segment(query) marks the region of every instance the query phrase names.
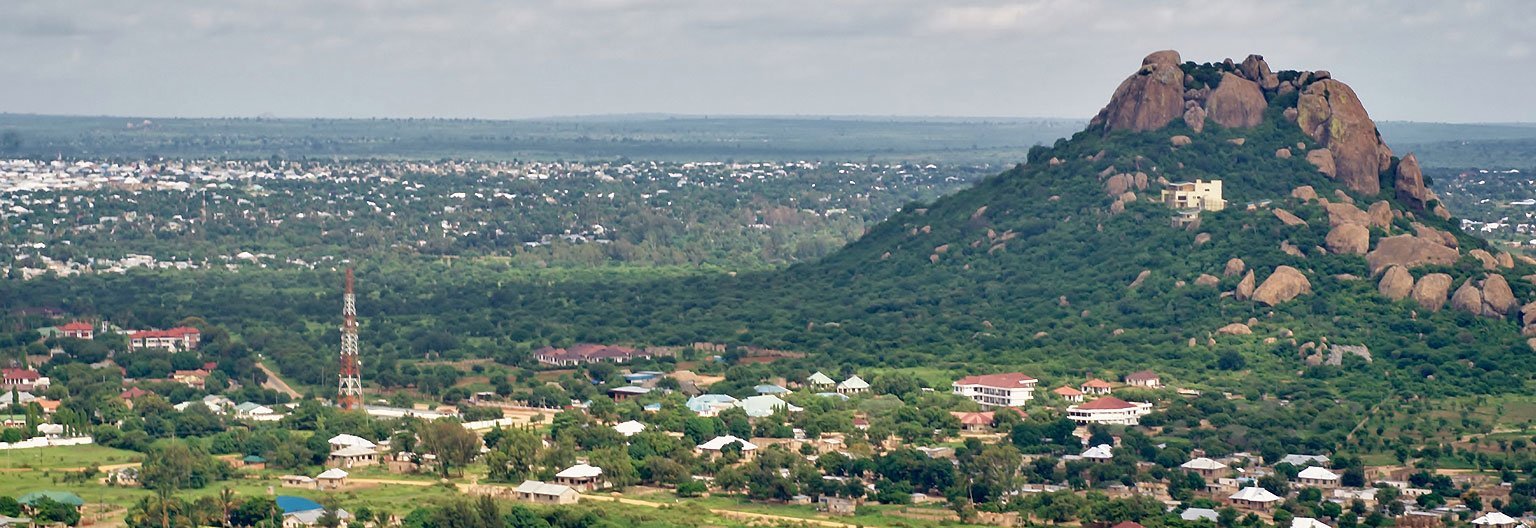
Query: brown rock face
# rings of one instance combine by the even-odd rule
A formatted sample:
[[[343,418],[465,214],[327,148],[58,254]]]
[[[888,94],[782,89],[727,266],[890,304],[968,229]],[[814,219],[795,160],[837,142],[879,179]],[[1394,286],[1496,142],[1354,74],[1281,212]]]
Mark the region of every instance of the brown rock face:
[[[1337,254],[1357,254],[1362,255],[1367,252],[1369,244],[1369,232],[1362,224],[1348,223],[1333,228],[1326,237],[1325,243],[1329,252]]]
[[[1505,278],[1499,274],[1490,274],[1482,283],[1482,293],[1484,305],[1483,315],[1502,317],[1512,312],[1519,304]]]
[[[1256,289],[1255,285],[1256,281],[1254,272],[1250,269],[1239,282],[1234,293],[1234,297],[1238,300],[1247,300],[1253,297]]]
[[[1417,210],[1424,211],[1431,196],[1430,191],[1426,188],[1419,164],[1414,153],[1410,153],[1399,161],[1396,173],[1395,190],[1398,197]]]
[[[1231,323],[1215,331],[1217,334],[1226,335],[1249,335],[1253,333],[1250,327],[1242,323]]]
[[[1324,206],[1329,215],[1330,226],[1336,227],[1345,224],[1352,224],[1367,225],[1371,222],[1368,214],[1352,204],[1348,203],[1329,203]]]
[[[1171,145],[1176,147],[1189,145],[1193,142],[1190,137],[1185,135],[1175,135],[1170,138]]]
[[[1271,306],[1291,300],[1302,294],[1310,292],[1310,282],[1300,271],[1292,267],[1281,265],[1254,291],[1253,300]]]
[[[1236,258],[1232,258],[1226,262],[1223,272],[1223,276],[1235,276],[1242,273],[1246,268],[1246,264],[1242,259]]]
[[[1522,326],[1529,326],[1536,325],[1536,300],[1521,307],[1520,314]]]
[[[1482,266],[1485,270],[1492,270],[1498,268],[1498,262],[1491,254],[1484,250],[1480,249],[1471,249],[1468,254],[1481,262]]]
[[[1392,266],[1385,273],[1378,285],[1378,290],[1385,296],[1394,300],[1400,300],[1409,296],[1414,286],[1414,279],[1410,272],[1403,266]]]
[[[1337,171],[1332,153],[1327,148],[1312,150],[1308,152],[1305,159],[1316,167],[1319,172],[1333,179],[1337,179]]]
[[[1275,155],[1278,159],[1288,159],[1292,157],[1292,152],[1290,148],[1286,147],[1287,148],[1281,148],[1276,150]]]
[[[1208,96],[1205,106],[1211,120],[1228,128],[1251,128],[1261,123],[1264,111],[1268,105],[1257,83],[1230,73],[1225,73],[1217,88]]]
[[[1118,196],[1124,193],[1134,185],[1135,181],[1134,177],[1129,174],[1117,174],[1105,180],[1105,191],[1108,196]]]
[[[1297,123],[1304,133],[1328,149],[1333,159],[1335,170],[1333,177],[1354,191],[1371,197],[1380,192],[1378,148],[1380,143],[1375,126],[1355,93],[1349,86],[1339,81],[1326,78],[1308,85],[1298,99]]]
[[[1459,251],[1444,246],[1440,241],[1406,235],[1382,238],[1374,249],[1365,256],[1372,275],[1390,266],[1399,265],[1409,268],[1425,264],[1451,265],[1459,258]]]
[[[1184,121],[1189,128],[1196,134],[1202,133],[1207,115],[1206,111],[1198,106],[1192,106],[1186,110],[1183,116]]]
[[[1220,281],[1217,277],[1207,274],[1202,274],[1193,281],[1196,286],[1214,287],[1218,285]]]
[[[1272,72],[1262,56],[1254,54],[1250,54],[1239,66],[1239,70],[1244,78],[1256,82],[1265,90],[1275,90],[1280,85],[1277,76]]]
[[[1183,114],[1183,73],[1179,66],[1181,60],[1177,51],[1166,50],[1152,53],[1145,58],[1140,69],[1124,81],[1116,90],[1109,103],[1093,120],[1094,124],[1102,123],[1106,134],[1116,130],[1147,131],[1160,129]]]
[[[1459,241],[1451,233],[1426,226],[1417,222],[1412,222],[1410,225],[1414,231],[1416,236],[1432,240],[1438,240],[1447,247],[1454,248],[1459,248]]]
[[[1483,315],[1483,296],[1481,291],[1474,285],[1472,280],[1468,279],[1461,285],[1451,297],[1450,302],[1450,306],[1454,309],[1460,310],[1477,315]]]
[[[1432,311],[1438,311],[1444,306],[1453,279],[1448,275],[1441,273],[1427,274],[1418,280],[1414,285],[1411,296],[1422,308]]]
[[[1306,201],[1316,200],[1318,196],[1311,185],[1297,187],[1291,192],[1291,196],[1305,202]]]
[[[1507,252],[1499,252],[1496,256],[1499,266],[1503,268],[1513,268],[1515,264],[1512,256]]]
[[[1369,220],[1369,226],[1374,228],[1389,229],[1393,218],[1391,207],[1386,201],[1377,201],[1369,206],[1367,213]]]
[[[1283,209],[1276,208],[1272,210],[1273,214],[1287,226],[1308,225],[1306,221]]]

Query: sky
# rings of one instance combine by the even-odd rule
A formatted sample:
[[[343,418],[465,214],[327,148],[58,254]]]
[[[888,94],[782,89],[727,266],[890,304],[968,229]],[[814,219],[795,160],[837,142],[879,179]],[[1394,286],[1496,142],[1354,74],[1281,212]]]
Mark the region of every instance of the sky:
[[[1326,70],[1355,89],[1375,119],[1450,122],[1536,121],[1536,104],[1529,95],[1536,78],[1536,2],[1523,0],[1458,2],[1411,0],[1298,1],[906,0],[238,0],[5,0],[0,22],[0,112],[173,117],[442,117],[494,119],[613,114],[1091,117],[1151,50],[1177,49],[1185,60],[1204,62],[1262,54],[1273,69]]]

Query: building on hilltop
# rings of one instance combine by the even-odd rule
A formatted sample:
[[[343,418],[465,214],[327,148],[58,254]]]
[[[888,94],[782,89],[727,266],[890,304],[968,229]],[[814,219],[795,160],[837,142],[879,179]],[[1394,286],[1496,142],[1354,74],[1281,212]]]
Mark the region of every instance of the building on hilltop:
[[[996,374],[966,376],[952,383],[952,392],[971,399],[986,407],[1022,407],[1032,398],[1037,380],[1023,373]]]
[[[1104,396],[1087,403],[1068,407],[1067,412],[1068,418],[1081,424],[1132,425],[1138,425],[1140,417],[1150,413],[1152,404],[1142,402],[1127,402],[1113,396]]]
[[[1205,181],[1197,179],[1193,182],[1177,182],[1168,184],[1161,192],[1161,201],[1170,207],[1179,210],[1222,211],[1227,204],[1223,198],[1222,181],[1218,180]]]
[[[93,340],[95,330],[93,325],[89,323],[81,321],[75,321],[58,327],[58,330],[64,337],[88,340]]]
[[[135,351],[148,348],[163,348],[175,351],[180,351],[196,349],[201,339],[201,334],[199,330],[189,327],[178,327],[166,330],[148,330],[129,333],[129,348]]]

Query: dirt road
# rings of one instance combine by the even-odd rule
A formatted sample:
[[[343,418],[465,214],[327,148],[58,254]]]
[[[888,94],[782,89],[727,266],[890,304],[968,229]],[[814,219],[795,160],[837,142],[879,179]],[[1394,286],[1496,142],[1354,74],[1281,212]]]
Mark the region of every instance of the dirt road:
[[[302,399],[302,395],[291,387],[274,372],[261,362],[257,362],[256,366],[264,372],[267,377],[267,381],[263,383],[263,387],[272,389],[286,394],[295,400]]]

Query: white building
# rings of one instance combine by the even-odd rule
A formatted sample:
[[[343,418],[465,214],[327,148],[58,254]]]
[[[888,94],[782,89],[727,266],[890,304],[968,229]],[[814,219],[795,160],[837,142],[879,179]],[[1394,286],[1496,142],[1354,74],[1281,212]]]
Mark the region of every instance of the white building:
[[[1499,511],[1494,511],[1477,518],[1471,521],[1472,524],[1481,528],[1513,528],[1517,526],[1523,526],[1523,523]]]
[[[1229,500],[1234,506],[1258,509],[1267,509],[1283,500],[1282,498],[1264,488],[1255,486],[1244,488],[1229,497]]]
[[[1104,396],[1090,402],[1068,407],[1067,412],[1068,418],[1080,424],[1133,425],[1138,425],[1140,417],[1150,413],[1152,404],[1143,402],[1128,402],[1112,396]]]
[[[633,436],[642,432],[646,429],[646,425],[640,422],[633,420],[631,420],[615,425],[614,429],[625,437]]]
[[[969,398],[986,407],[1022,407],[1032,398],[1038,380],[1022,373],[995,374],[967,376],[952,383],[952,393]]]
[[[1196,209],[1208,211],[1219,211],[1224,209],[1226,203],[1223,197],[1222,180],[1203,181],[1198,179],[1193,182],[1177,182],[1168,184],[1161,192],[1161,201],[1170,207],[1181,210]]]
[[[1226,464],[1204,457],[1200,457],[1184,463],[1180,467],[1183,469],[1197,473],[1203,476],[1211,476],[1229,468]]]
[[[1298,480],[1302,485],[1310,487],[1327,488],[1333,488],[1338,486],[1340,482],[1340,476],[1324,468],[1316,466],[1310,466],[1298,473]]]
[[[838,384],[836,388],[837,393],[846,395],[867,392],[871,385],[856,375],[853,376]]]

